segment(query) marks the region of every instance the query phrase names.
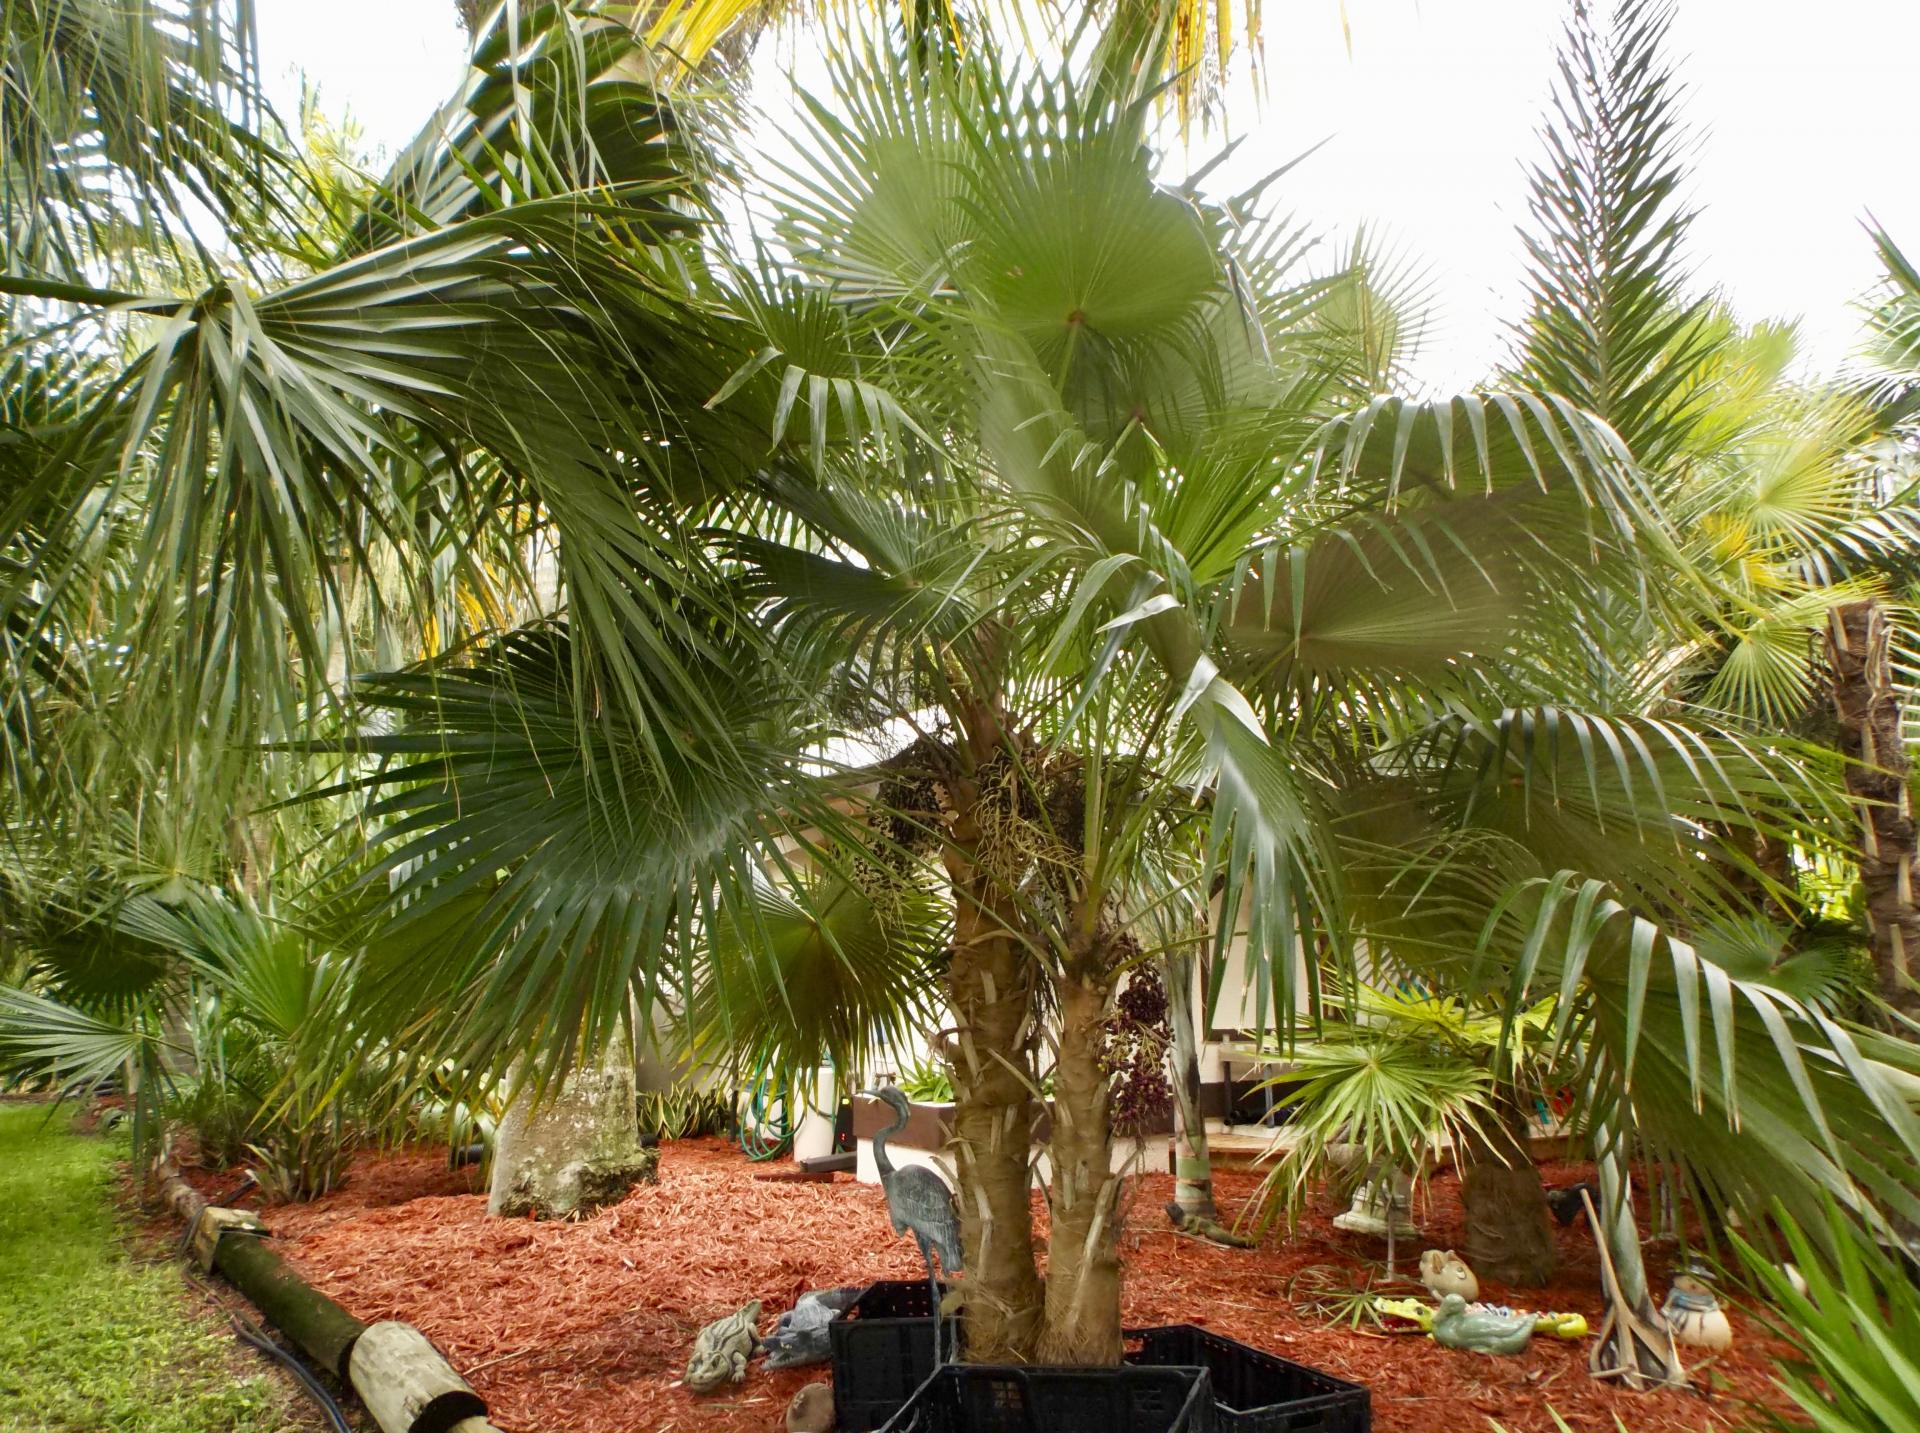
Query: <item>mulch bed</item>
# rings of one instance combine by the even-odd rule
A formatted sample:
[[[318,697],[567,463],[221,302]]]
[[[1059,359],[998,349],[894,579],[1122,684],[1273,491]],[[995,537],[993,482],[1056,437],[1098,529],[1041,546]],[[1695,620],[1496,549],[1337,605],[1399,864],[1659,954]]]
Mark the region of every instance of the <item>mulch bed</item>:
[[[340,1191],[307,1205],[272,1208],[266,1220],[307,1278],[362,1319],[404,1318],[425,1331],[488,1400],[496,1423],[517,1433],[631,1433],[635,1431],[780,1429],[787,1402],[802,1384],[826,1377],[825,1368],[751,1372],[744,1385],[701,1398],[676,1385],[697,1329],[755,1297],[763,1301],[764,1328],[806,1288],[923,1275],[912,1240],[892,1236],[881,1191],[840,1175],[830,1184],[754,1180],[762,1171],[721,1140],[673,1142],[663,1152],[660,1182],[577,1224],[489,1219],[476,1170],[449,1170],[443,1149],[362,1155]],[[1377,1242],[1333,1230],[1326,1214],[1310,1214],[1292,1236],[1276,1231],[1255,1251],[1233,1251],[1172,1233],[1159,1216],[1172,1180],[1151,1174],[1136,1188],[1124,1247],[1128,1324],[1194,1323],[1369,1386],[1380,1433],[1458,1433],[1496,1419],[1514,1433],[1549,1433],[1555,1411],[1572,1429],[1664,1433],[1734,1427],[1753,1421],[1757,1403],[1785,1406],[1771,1382],[1770,1356],[1782,1347],[1737,1310],[1731,1353],[1688,1360],[1698,1392],[1636,1395],[1587,1377],[1588,1343],[1537,1339],[1526,1356],[1504,1359],[1452,1352],[1424,1338],[1328,1327],[1296,1312],[1286,1298],[1290,1279],[1311,1264],[1359,1269],[1384,1254]],[[1559,1233],[1562,1272],[1548,1290],[1515,1291],[1484,1281],[1483,1299],[1581,1313],[1597,1328],[1601,1311],[1597,1252],[1583,1221]],[[1421,1247],[1458,1247],[1465,1242],[1456,1181],[1442,1174],[1418,1216],[1425,1235],[1402,1254],[1410,1265]],[[1258,1175],[1227,1172],[1216,1177],[1216,1193],[1229,1214],[1253,1193]],[[1550,1185],[1585,1177],[1587,1166],[1548,1166]],[[1658,1288],[1665,1289],[1665,1253],[1657,1245],[1648,1256]],[[1044,1204],[1035,1196],[1039,1233],[1046,1230]],[[231,1179],[207,1175],[210,1190],[230,1186]]]

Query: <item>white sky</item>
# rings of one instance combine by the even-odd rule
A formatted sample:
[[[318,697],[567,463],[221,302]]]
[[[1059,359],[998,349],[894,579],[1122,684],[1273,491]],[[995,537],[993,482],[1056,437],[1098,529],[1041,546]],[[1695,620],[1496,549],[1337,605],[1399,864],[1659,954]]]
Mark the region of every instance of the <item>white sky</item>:
[[[1552,52],[1566,8],[1559,0],[1345,0],[1353,44],[1343,38],[1339,0],[1265,0],[1266,103],[1257,105],[1248,90],[1233,95],[1230,131],[1246,138],[1221,177],[1244,182],[1325,139],[1328,143],[1282,181],[1277,197],[1301,217],[1337,236],[1364,222],[1427,272],[1439,320],[1415,368],[1423,381],[1461,387],[1484,375],[1502,352],[1504,323],[1517,313],[1522,252],[1514,228],[1525,212],[1524,167],[1540,152],[1534,134],[1552,83]],[[1920,2],[1904,0],[1679,0],[1670,49],[1688,91],[1685,113],[1698,148],[1690,199],[1699,210],[1690,251],[1700,281],[1723,289],[1743,318],[1800,319],[1811,364],[1826,369],[1846,357],[1859,331],[1852,305],[1877,276],[1861,221],[1870,212],[1911,250],[1920,250],[1920,185],[1910,161],[1920,135],[1910,62],[1920,51]],[[328,112],[351,111],[371,143],[392,152],[406,142],[459,81],[465,49],[450,0],[258,0],[263,67],[277,103],[292,111],[302,69],[319,87]],[[818,85],[805,45],[763,52],[761,93],[789,63]],[[1194,140],[1192,164],[1212,154],[1218,140]]]

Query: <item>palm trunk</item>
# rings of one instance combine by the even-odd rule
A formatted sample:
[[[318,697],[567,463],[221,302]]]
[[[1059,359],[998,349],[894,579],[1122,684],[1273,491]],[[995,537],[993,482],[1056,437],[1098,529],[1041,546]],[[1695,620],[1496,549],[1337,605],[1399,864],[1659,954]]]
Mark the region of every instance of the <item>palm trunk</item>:
[[[1103,1059],[1114,980],[1096,954],[1090,973],[1068,974],[1059,982],[1060,1036],[1054,1075],[1054,1119],[1049,1151],[1052,1167],[1050,1198],[1052,1232],[1046,1290],[1045,1325],[1037,1353],[1042,1363],[1115,1366],[1122,1357],[1118,1239],[1120,1179],[1114,1172],[1109,1073]]]
[[[1909,764],[1903,742],[1900,705],[1892,682],[1888,658],[1888,623],[1881,604],[1871,599],[1837,605],[1830,614],[1828,649],[1842,754],[1848,759],[1845,783],[1860,809],[1862,837],[1859,861],[1879,994],[1895,1009],[1920,1015],[1920,988],[1915,985],[1912,962],[1920,944],[1920,910],[1916,909],[1913,885],[1917,840],[1908,791]]]
[[[1168,991],[1174,1067],[1174,1202],[1186,1220],[1219,1221],[1211,1179],[1211,1161],[1201,1095],[1198,1031],[1194,1015],[1196,964],[1193,954],[1182,952],[1167,958],[1165,975]]]
[[[1542,1287],[1551,1279],[1557,1260],[1544,1188],[1528,1144],[1528,1114],[1519,1102],[1503,1093],[1484,1130],[1468,1130],[1461,1139],[1457,1152],[1466,1222],[1467,1259],[1477,1273],[1517,1287]]]
[[[659,1153],[640,1145],[630,1041],[623,1030],[592,1060],[582,1061],[544,1101],[536,1103],[532,1089],[523,1090],[507,1108],[496,1134],[488,1213],[497,1216],[569,1217],[620,1201],[636,1183],[653,1181]]]
[[[1637,1391],[1685,1382],[1670,1328],[1653,1302],[1633,1202],[1629,1151],[1624,1134],[1607,1121],[1599,1121],[1593,1131],[1597,1181],[1601,1192],[1597,1212],[1602,1228],[1596,1233],[1609,1257],[1612,1289],[1631,1316],[1605,1323],[1589,1355],[1589,1368],[1598,1374],[1621,1377],[1624,1385]]]
[[[955,895],[955,925],[947,993],[957,1030],[948,1055],[955,1092],[954,1139],[965,1272],[964,1332],[967,1359],[982,1363],[1031,1362],[1039,1330],[1042,1299],[1033,1246],[1030,1155],[1035,1109],[1032,1093],[1023,1075],[1032,1001],[1032,972],[1015,932],[1013,912],[991,876],[967,860],[966,852],[976,836],[967,781],[955,782],[957,814],[945,859]]]

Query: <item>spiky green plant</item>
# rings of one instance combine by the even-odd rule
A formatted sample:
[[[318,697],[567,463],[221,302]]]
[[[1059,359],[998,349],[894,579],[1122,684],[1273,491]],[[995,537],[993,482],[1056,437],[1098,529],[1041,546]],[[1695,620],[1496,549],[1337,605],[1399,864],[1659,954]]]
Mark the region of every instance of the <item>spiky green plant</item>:
[[[1804,1293],[1770,1254],[1736,1234],[1733,1240],[1747,1271],[1774,1307],[1764,1315],[1796,1353],[1781,1362],[1777,1380],[1812,1425],[1826,1433],[1905,1433],[1920,1428],[1920,1298],[1910,1268],[1885,1251],[1859,1222],[1831,1204],[1814,1234],[1783,1211],[1776,1211],[1776,1225],[1804,1281]],[[1770,1427],[1799,1427],[1797,1421],[1773,1414]]]

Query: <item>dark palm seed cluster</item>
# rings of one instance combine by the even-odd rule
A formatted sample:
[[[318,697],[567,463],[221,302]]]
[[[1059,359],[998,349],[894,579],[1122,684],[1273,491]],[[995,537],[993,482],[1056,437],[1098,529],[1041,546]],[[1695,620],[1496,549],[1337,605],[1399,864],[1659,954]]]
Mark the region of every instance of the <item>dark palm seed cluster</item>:
[[[1165,1055],[1171,1040],[1168,992],[1158,972],[1147,966],[1137,967],[1116,998],[1114,1011],[1106,1023],[1106,1045],[1102,1060],[1112,1079],[1110,1108],[1113,1125],[1117,1133],[1137,1137],[1170,1110],[1172,1092],[1165,1068]]]

